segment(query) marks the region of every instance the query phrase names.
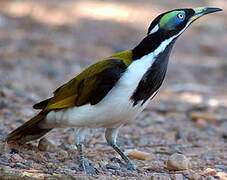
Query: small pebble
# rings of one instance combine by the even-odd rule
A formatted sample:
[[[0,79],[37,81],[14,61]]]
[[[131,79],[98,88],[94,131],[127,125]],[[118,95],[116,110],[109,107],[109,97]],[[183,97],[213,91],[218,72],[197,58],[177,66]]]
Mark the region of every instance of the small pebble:
[[[71,132],[69,135],[63,137],[64,141],[64,143],[69,144],[73,144],[75,142],[74,137]]]
[[[223,165],[217,165],[219,164],[215,165],[216,172],[217,171],[227,172],[227,166],[226,166],[227,162],[227,161],[225,161],[226,163],[223,163]],[[223,159],[227,159],[227,156],[224,156]],[[225,164],[226,165],[224,165],[224,164]]]
[[[206,113],[196,112],[192,112],[190,115],[190,119],[193,120],[202,119],[210,121],[215,121],[219,120],[217,116],[218,115]]]
[[[217,179],[212,176],[208,176],[204,179],[207,180],[215,180]]]
[[[187,178],[191,180],[199,180],[201,177],[199,174],[194,171],[189,169],[190,170],[183,171],[183,175]]]
[[[39,141],[38,148],[40,151],[43,151],[56,152],[57,148],[57,147],[45,138],[43,138]]]
[[[7,101],[4,99],[0,99],[0,109],[8,108],[8,106],[9,106]]]
[[[163,104],[159,104],[157,105],[156,105],[152,108],[153,110],[158,112],[161,113],[166,113],[171,110],[165,105]]]
[[[138,127],[139,126],[143,128],[150,126],[152,123],[152,122],[151,118],[145,118],[142,120],[138,121],[137,125],[138,123]]]
[[[15,163],[13,167],[15,167],[24,168],[24,169],[28,167],[23,163],[21,162],[17,162],[19,163]]]
[[[152,154],[150,153],[145,152],[136,150],[134,149],[130,149],[124,152],[128,155],[128,157],[140,160],[148,160],[152,159]]]
[[[190,142],[197,141],[199,138],[199,133],[196,131],[191,131],[188,133],[187,140]]]
[[[67,168],[59,168],[61,169],[57,169],[57,172],[65,174],[73,174],[76,172],[72,170]]]
[[[207,125],[207,121],[203,119],[199,119],[197,120],[195,125],[197,126],[195,127],[201,128],[205,128]]]
[[[175,135],[176,139],[188,140],[187,139],[187,137],[185,133],[184,132],[184,131],[179,130],[178,132],[177,130],[176,137]]]
[[[70,163],[69,166],[72,170],[79,171],[82,169],[79,167],[80,166],[74,163]]]
[[[190,162],[188,158],[182,154],[176,153],[172,154],[168,159],[167,164],[167,169],[172,170],[184,170],[189,168],[190,164]]]
[[[4,152],[7,153],[9,153],[11,151],[9,145],[5,142],[0,142],[0,154]]]
[[[9,163],[5,162],[2,162],[0,159],[0,165],[7,166],[9,166]]]
[[[0,159],[5,160],[7,160],[8,162],[8,160],[12,155],[8,153],[5,153],[5,152],[1,154],[1,158]]]
[[[10,154],[19,153],[19,150],[16,148],[11,148],[11,150]]]
[[[202,129],[210,136],[213,136],[214,134],[213,130],[208,126]]]
[[[119,170],[120,168],[120,166],[118,164],[110,162],[111,163],[106,164],[106,168],[108,169]]]
[[[15,87],[11,88],[13,89],[14,93],[18,96],[23,98],[27,96],[25,92],[21,89]]]
[[[216,176],[220,178],[222,180],[226,180],[227,178],[227,173],[225,172],[218,172]]]
[[[6,166],[10,166],[9,165],[8,159],[1,157],[0,158],[0,165]]]
[[[57,155],[59,158],[63,158],[63,159],[68,157],[68,152],[63,150],[59,150],[57,153]]]
[[[1,131],[0,134],[0,142],[3,141],[4,141],[5,136],[1,134]]]
[[[182,152],[182,148],[181,145],[170,145],[170,152],[172,152],[172,154],[175,153],[181,153]]]
[[[206,154],[204,157],[205,160],[208,161],[215,160],[215,157],[211,154]]]
[[[182,174],[175,174],[172,176],[172,180],[184,180],[184,178]]]
[[[9,160],[11,162],[15,163],[22,162],[24,159],[18,154],[13,154]]]
[[[227,140],[227,132],[224,132],[222,135],[223,138]]]
[[[217,174],[216,170],[211,168],[206,168],[208,169],[204,170],[203,174],[204,172],[204,175],[210,175],[215,176]]]
[[[25,109],[27,108],[23,109],[22,108],[21,112],[25,117],[29,117],[34,116],[34,110],[33,110],[29,108]]]
[[[151,177],[152,180],[171,180],[171,179],[167,174],[161,173],[153,173]]]
[[[33,160],[39,163],[47,162],[47,158],[40,153],[36,153],[34,157],[33,156]]]

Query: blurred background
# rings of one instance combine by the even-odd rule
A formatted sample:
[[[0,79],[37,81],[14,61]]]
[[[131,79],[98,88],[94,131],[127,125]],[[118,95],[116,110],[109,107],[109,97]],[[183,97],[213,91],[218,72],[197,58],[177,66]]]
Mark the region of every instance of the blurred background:
[[[50,92],[63,83],[67,81],[77,74],[86,66],[112,54],[118,52],[132,48],[137,45],[146,34],[148,28],[152,20],[159,14],[165,11],[175,8],[188,7],[211,6],[223,8],[227,6],[224,0],[212,1],[170,1],[164,0],[160,2],[155,0],[149,1],[108,1],[42,0],[37,1],[27,0],[4,0],[0,2],[0,49],[1,67],[0,71],[1,77],[1,84],[4,83],[27,92],[30,92],[42,97],[51,96]],[[195,87],[205,91],[210,90],[205,86],[210,86],[215,94],[219,94],[216,89],[220,89],[226,85],[226,75],[227,35],[226,11],[206,16],[199,20],[190,27],[177,42],[171,57],[167,83],[168,88],[185,85],[186,89],[191,84],[199,84]]]
[[[148,144],[154,144],[162,142],[169,143],[176,143],[175,133],[179,131],[184,133],[187,140],[192,142],[199,139],[216,142],[220,142],[220,148],[211,150],[219,153],[223,147],[222,143],[226,141],[227,134],[225,134],[226,127],[227,87],[227,10],[226,0],[209,0],[203,1],[189,0],[142,0],[138,1],[132,0],[88,0],[38,0],[0,0],[0,7],[0,134],[4,135],[20,125],[36,113],[31,107],[35,103],[50,96],[55,89],[72,78],[87,66],[101,59],[118,52],[132,48],[137,45],[145,35],[152,20],[162,12],[177,8],[193,8],[203,6],[219,7],[225,11],[203,17],[195,22],[178,40],[171,54],[167,76],[165,81],[160,91],[144,113],[136,120],[122,130],[127,136],[120,136],[122,142],[128,142],[129,145],[142,148]],[[51,135],[69,136],[70,130],[62,130],[58,132],[54,131]],[[202,167],[207,162],[202,162],[194,167]],[[102,137],[96,136],[92,141],[99,141]],[[59,146],[61,140],[53,138]],[[136,142],[128,140],[133,137]],[[148,138],[135,139],[142,136]],[[211,164],[215,167],[215,159]],[[197,116],[201,111],[203,116]],[[200,153],[196,158],[202,155]]]

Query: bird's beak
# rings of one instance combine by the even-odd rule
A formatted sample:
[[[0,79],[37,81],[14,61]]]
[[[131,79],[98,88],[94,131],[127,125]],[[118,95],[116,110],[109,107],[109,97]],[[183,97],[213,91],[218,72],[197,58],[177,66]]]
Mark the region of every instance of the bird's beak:
[[[195,8],[193,9],[195,13],[190,19],[191,21],[192,22],[204,15],[206,14],[213,13],[218,11],[222,11],[222,9],[218,8],[214,8],[202,7],[198,7],[200,8]]]

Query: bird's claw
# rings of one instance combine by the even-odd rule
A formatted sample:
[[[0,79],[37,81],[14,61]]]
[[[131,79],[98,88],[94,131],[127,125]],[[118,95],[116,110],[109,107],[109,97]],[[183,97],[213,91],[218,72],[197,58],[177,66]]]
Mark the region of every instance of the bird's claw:
[[[136,169],[135,165],[130,161],[129,161],[126,163],[122,162],[122,160],[118,159],[120,158],[115,157],[111,158],[112,163],[113,162],[116,162],[123,166],[123,167],[127,168],[127,170],[135,171]]]
[[[136,170],[136,166],[131,162],[129,162],[131,161],[127,162],[126,166],[127,170],[135,171]]]
[[[80,170],[85,172],[86,174],[91,175],[96,175],[97,173],[96,167],[95,169],[92,165],[89,164],[87,160],[83,159],[83,160],[80,165]]]

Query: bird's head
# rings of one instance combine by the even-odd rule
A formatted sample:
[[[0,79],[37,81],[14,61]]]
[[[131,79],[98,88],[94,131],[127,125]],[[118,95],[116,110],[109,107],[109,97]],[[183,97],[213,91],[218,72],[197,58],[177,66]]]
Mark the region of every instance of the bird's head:
[[[223,10],[219,8],[218,8],[198,7],[200,8],[188,9],[177,9],[170,11],[161,14],[156,18],[154,20],[151,24],[148,31],[148,35],[154,34],[158,35],[158,34],[163,36],[167,39],[174,36],[177,37],[182,33],[183,33],[186,28],[193,22],[197,19],[206,14],[212,13],[215,12]]]
[[[133,59],[135,60],[140,58],[156,50],[159,50],[158,54],[168,47],[168,52],[170,52],[176,39],[184,32],[189,25],[197,19],[206,14],[212,13],[215,12],[223,10],[219,8],[198,7],[200,8],[188,9],[177,9],[170,11],[164,13],[155,18],[149,27],[147,36],[133,49]]]

